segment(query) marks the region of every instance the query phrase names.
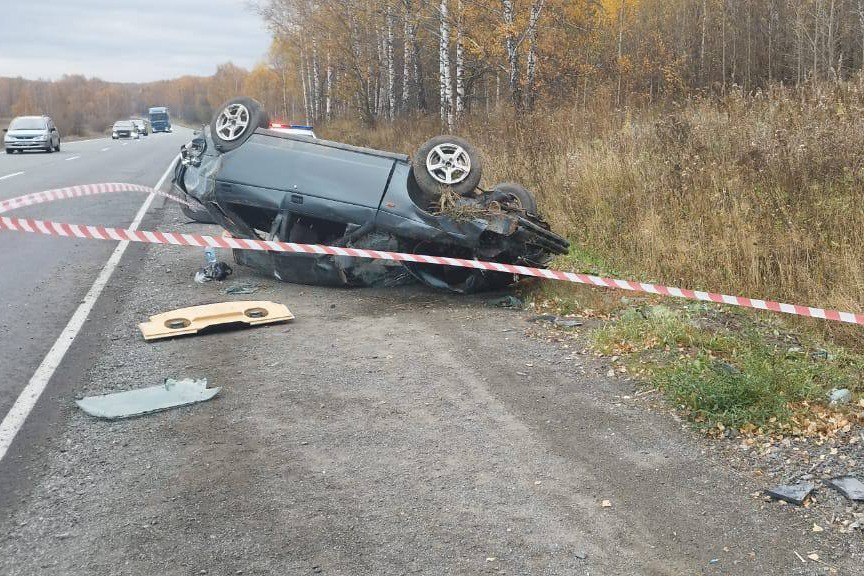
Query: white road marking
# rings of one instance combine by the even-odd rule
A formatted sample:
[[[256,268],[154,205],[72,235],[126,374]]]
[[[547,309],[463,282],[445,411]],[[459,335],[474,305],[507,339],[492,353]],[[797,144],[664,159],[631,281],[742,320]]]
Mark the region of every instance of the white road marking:
[[[118,244],[93,284],[67,324],[9,411],[0,424],[0,462],[2,460],[32,410],[84,324],[130,243],[124,240]],[[129,228],[133,231],[137,229],[156,195],[151,193],[140,207]],[[171,172],[175,161],[175,157],[155,186],[156,190],[160,188]]]
[[[74,156],[67,158],[64,160],[68,161],[75,160],[81,157],[79,156]]]
[[[4,180],[20,175],[25,173],[24,171],[21,171],[13,173],[0,177],[0,180]]]
[[[110,147],[106,147],[101,149],[101,152],[104,152],[110,150]]]

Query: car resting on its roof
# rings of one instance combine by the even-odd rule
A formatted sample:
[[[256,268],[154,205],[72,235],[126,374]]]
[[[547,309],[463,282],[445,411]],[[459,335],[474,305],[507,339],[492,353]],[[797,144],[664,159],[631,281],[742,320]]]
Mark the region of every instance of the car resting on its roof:
[[[413,160],[405,155],[364,148],[270,130],[267,115],[255,100],[235,97],[220,108],[209,126],[182,149],[182,161],[177,164],[173,182],[178,191],[201,206],[197,209],[184,208],[191,218],[216,222],[236,237],[446,256],[539,267],[546,266],[553,255],[566,253],[570,244],[552,231],[538,214],[534,196],[519,184],[503,183],[488,191],[479,188],[482,171],[482,159],[468,142],[453,136],[439,136],[422,145]],[[235,261],[289,282],[343,286],[362,286],[398,283],[410,276],[435,287],[463,293],[506,286],[517,280],[512,274],[435,265],[323,255],[292,254],[235,250]]]

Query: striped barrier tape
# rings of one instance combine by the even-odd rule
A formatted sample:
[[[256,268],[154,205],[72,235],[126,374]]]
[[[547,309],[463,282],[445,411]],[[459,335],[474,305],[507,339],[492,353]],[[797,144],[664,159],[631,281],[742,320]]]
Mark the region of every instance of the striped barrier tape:
[[[127,241],[142,243],[264,251],[305,254],[341,256],[460,267],[506,273],[665,296],[757,309],[860,325],[864,325],[864,315],[853,313],[673,287],[583,274],[484,261],[352,248],[235,238],[153,231],[139,231],[122,228],[71,224],[58,222],[0,216],[0,229],[48,235],[89,239]],[[186,204],[182,199],[143,186],[126,184],[101,184],[79,186],[23,196],[0,203],[0,214],[13,208],[65,198],[110,192],[137,191],[155,193]]]

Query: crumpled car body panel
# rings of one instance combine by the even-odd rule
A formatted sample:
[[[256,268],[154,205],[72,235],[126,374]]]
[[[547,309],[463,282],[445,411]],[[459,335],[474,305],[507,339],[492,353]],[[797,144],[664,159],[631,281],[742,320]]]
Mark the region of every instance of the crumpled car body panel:
[[[568,241],[553,233],[539,217],[519,211],[491,210],[467,219],[429,212],[420,205],[420,195],[408,156],[258,129],[240,147],[219,154],[206,132],[192,142],[202,150],[196,163],[183,162],[176,171],[173,186],[205,207],[212,219],[238,238],[261,238],[312,244],[322,244],[482,259],[531,266],[545,266],[553,254],[567,253]],[[333,256],[235,251],[235,261],[288,282],[334,286],[390,285],[404,280],[406,271],[427,285],[458,292],[472,292],[513,283],[512,275],[471,270],[447,270],[441,266],[403,264]],[[482,207],[483,197],[464,200]]]

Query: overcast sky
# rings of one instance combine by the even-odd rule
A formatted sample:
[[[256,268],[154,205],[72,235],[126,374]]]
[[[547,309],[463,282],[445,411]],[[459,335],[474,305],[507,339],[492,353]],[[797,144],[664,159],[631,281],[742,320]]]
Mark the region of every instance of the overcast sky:
[[[0,76],[20,76],[31,79],[55,79],[65,74],[81,74],[113,81],[150,81],[188,75],[212,75],[218,64],[230,61],[249,69],[265,56],[271,39],[261,18],[248,7],[248,0],[3,0],[0,4]]]

